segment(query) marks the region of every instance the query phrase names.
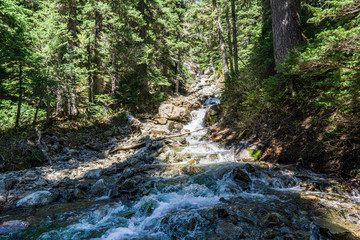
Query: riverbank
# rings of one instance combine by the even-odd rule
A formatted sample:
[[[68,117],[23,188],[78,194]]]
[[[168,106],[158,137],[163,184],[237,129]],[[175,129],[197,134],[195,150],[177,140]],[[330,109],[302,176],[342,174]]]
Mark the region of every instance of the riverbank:
[[[157,137],[191,132],[204,127],[204,120],[209,124],[216,117],[216,107],[219,102],[216,98],[222,91],[210,75],[199,76],[199,82],[193,85],[189,96],[178,96],[160,105],[158,114],[152,118],[138,120],[129,114],[128,132],[132,130],[131,136],[115,138],[114,142],[92,159],[57,161],[52,165],[21,171],[0,174],[5,194],[0,230],[5,233],[23,229],[27,230],[9,235],[0,235],[0,238],[45,239],[101,238],[112,239],[179,239],[186,237],[197,239],[244,239],[285,237],[290,238],[308,238],[312,236],[322,236],[337,239],[358,239],[359,235],[357,227],[360,222],[359,199],[355,192],[349,192],[339,179],[314,173],[295,165],[284,165],[259,161],[254,155],[249,153],[249,149],[259,145],[242,142],[235,148],[218,138],[211,140],[211,135],[203,131],[175,138],[153,141]],[[144,142],[141,147],[109,153],[115,146],[135,146],[140,142]],[[212,131],[218,133],[213,126]]]

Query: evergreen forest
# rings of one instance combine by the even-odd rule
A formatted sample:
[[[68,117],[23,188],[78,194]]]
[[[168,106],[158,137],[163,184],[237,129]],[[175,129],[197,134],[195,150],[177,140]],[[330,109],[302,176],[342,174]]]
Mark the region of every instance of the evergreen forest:
[[[226,148],[233,147],[245,150],[248,157],[265,169],[271,169],[278,164],[288,164],[339,179],[348,192],[356,190],[359,200],[360,176],[360,0],[63,0],[0,0],[0,171],[4,174],[20,171],[22,176],[31,169],[77,163],[77,168],[85,158],[110,159],[120,149],[120,158],[145,160],[149,164],[164,155],[169,163],[188,162],[180,172],[191,177],[205,173],[197,168],[200,157],[175,157],[158,149],[169,142],[173,148],[185,146],[180,140],[175,144],[171,140],[208,130],[202,139]],[[109,197],[132,196],[129,201],[153,194],[144,179],[133,182],[127,167],[115,164],[111,167],[105,164],[100,168],[109,173],[128,172],[126,176],[117,181],[116,191],[111,188]],[[194,235],[175,234],[174,219],[164,217],[157,227],[166,223],[171,230],[157,229],[151,239],[209,239],[210,225],[196,223],[203,231],[186,224],[179,228],[182,233],[191,231]],[[277,235],[266,232],[282,219],[274,214],[259,223],[264,229],[255,237],[244,234],[246,227],[238,225],[230,230],[217,222],[215,233],[222,239],[229,234],[229,239],[275,239],[261,234]],[[90,196],[102,197],[98,190],[89,187],[90,195],[81,186],[66,197],[59,192],[51,201],[70,202]],[[7,198],[3,202],[0,183],[0,207],[6,209],[24,196],[8,193],[23,181],[15,180],[4,185]],[[251,188],[244,187],[256,170],[247,166],[245,170],[231,170],[234,177],[244,192]],[[17,235],[13,239],[58,239],[41,235],[49,229],[59,229],[65,226],[46,225],[45,230]],[[82,240],[106,236],[110,239],[135,239],[144,235],[112,235],[107,231],[86,234]],[[357,239],[335,234],[332,229],[316,223],[322,239]],[[195,129],[188,127],[200,113],[191,113],[204,107],[204,124]],[[141,213],[150,216],[159,205],[151,201],[139,208]],[[145,188],[132,192],[121,185],[125,181]],[[306,191],[325,191],[321,183],[305,186]],[[129,210],[125,218],[132,221],[138,213]],[[283,239],[307,239],[307,234]],[[68,234],[68,239],[77,239],[75,233]],[[243,233],[233,237],[240,227]],[[212,159],[213,153],[208,153],[206,160]],[[360,238],[358,230],[350,233]],[[140,169],[139,165],[131,162],[133,168]],[[96,177],[88,175],[88,179],[99,179],[100,175]],[[190,181],[200,184],[200,179]],[[157,185],[156,190],[166,189]]]

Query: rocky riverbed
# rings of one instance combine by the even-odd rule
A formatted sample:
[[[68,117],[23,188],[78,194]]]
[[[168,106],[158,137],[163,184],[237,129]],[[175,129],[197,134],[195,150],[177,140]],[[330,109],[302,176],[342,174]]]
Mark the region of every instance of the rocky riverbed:
[[[178,96],[162,104],[157,115],[140,121],[129,114],[129,126],[120,131],[126,135],[112,136],[108,142],[96,148],[75,152],[68,146],[68,159],[57,157],[54,165],[0,174],[0,204],[4,207],[0,219],[0,239],[271,239],[360,239],[360,198],[358,192],[349,190],[339,179],[313,173],[298,166],[286,166],[256,161],[250,151],[260,147],[243,141],[236,145],[224,146],[220,143],[212,142],[206,130],[160,141],[152,141],[157,137],[190,132],[204,127],[205,122],[209,125],[214,123],[217,115],[216,107],[222,87],[209,72],[198,77],[198,82],[191,87],[189,96]],[[144,141],[142,148],[115,152],[110,154],[110,150],[117,145],[132,145]],[[58,144],[55,138],[50,147]]]

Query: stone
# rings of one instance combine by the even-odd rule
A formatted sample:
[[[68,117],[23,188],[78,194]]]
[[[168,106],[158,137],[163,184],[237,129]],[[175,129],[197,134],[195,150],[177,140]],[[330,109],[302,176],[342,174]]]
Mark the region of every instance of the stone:
[[[30,171],[28,171],[25,175],[24,177],[26,181],[33,181],[37,179],[38,177],[34,172]]]
[[[219,105],[213,105],[207,109],[205,113],[205,115],[203,121],[204,121],[206,126],[208,126],[212,125],[218,121],[220,117],[219,115],[221,111]]]
[[[34,184],[37,186],[44,186],[48,184],[48,182],[43,178],[41,178],[37,180]]]
[[[19,181],[17,178],[10,178],[12,177],[5,179],[5,188],[7,191],[12,189]]]
[[[102,159],[104,159],[108,157],[110,152],[109,150],[105,150],[103,151],[99,154],[99,158]]]
[[[155,119],[156,123],[162,125],[166,125],[167,123],[167,119],[165,118],[159,118]]]
[[[11,220],[13,221],[9,221],[3,222],[0,226],[0,234],[6,234],[14,231],[18,231],[27,229],[30,224],[28,222],[19,220]]]
[[[156,128],[152,129],[150,133],[155,136],[164,135],[168,135],[170,133],[167,127],[165,126],[159,126]]]
[[[169,120],[179,121],[182,122],[189,121],[191,117],[190,118],[190,113],[188,109],[184,107],[179,107],[175,106],[172,104],[162,104],[159,108],[159,115],[158,113],[159,118],[165,118]]]
[[[103,170],[101,169],[94,169],[92,170],[91,170],[87,172],[84,174],[84,178],[91,179],[95,179],[100,178],[103,172]]]
[[[261,225],[267,227],[272,227],[280,224],[280,215],[277,213],[270,213],[266,215],[261,221]]]
[[[203,173],[205,170],[202,168],[195,166],[190,165],[183,167],[181,170],[182,173],[187,175],[194,176],[192,175],[197,175]]]
[[[95,182],[93,186],[91,187],[90,192],[92,194],[96,196],[102,196],[104,195],[106,191],[106,187],[105,182],[103,179],[99,179],[99,180]]]
[[[223,239],[230,240],[235,239],[240,239],[243,233],[243,229],[240,227],[234,224],[226,222],[219,222],[216,227],[216,231],[215,229],[216,234],[220,236],[222,240]]]
[[[233,179],[237,182],[241,182],[250,183],[251,181],[251,180],[248,174],[241,169],[242,168],[237,167],[235,169],[234,167],[233,174]]]
[[[39,192],[35,192],[19,200],[16,205],[18,207],[25,207],[42,206],[46,205],[50,203],[54,200],[54,197],[52,193],[48,191],[37,191]]]

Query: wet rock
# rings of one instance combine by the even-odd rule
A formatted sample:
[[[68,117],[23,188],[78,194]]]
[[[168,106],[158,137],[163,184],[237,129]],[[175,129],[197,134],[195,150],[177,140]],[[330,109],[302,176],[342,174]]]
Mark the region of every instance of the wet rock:
[[[182,168],[181,171],[184,174],[192,176],[193,175],[197,175],[203,173],[205,170],[202,168],[195,166],[186,166]]]
[[[250,183],[251,181],[251,180],[248,174],[241,169],[240,167],[236,167],[235,169],[234,167],[233,174],[233,178],[236,182],[241,183]]]
[[[218,121],[220,117],[219,115],[221,111],[219,105],[213,105],[206,110],[205,115],[203,121],[205,122],[205,126],[209,126],[212,125]]]
[[[101,169],[94,169],[92,170],[91,170],[87,172],[84,174],[84,178],[91,179],[95,179],[100,178],[103,172],[103,170]]]
[[[226,222],[219,222],[216,227],[216,231],[215,229],[216,234],[220,236],[222,238],[220,239],[228,240],[237,239],[241,238],[243,233],[243,229],[240,227],[234,224]]]
[[[37,179],[38,177],[35,172],[29,171],[24,175],[24,179],[27,181],[33,181]]]
[[[218,217],[223,218],[225,218],[229,216],[229,215],[226,209],[222,208],[221,208],[217,209],[217,211]]]
[[[105,182],[103,179],[99,179],[99,180],[95,182],[95,183],[92,187],[91,186],[90,193],[96,196],[101,196],[105,195],[106,191],[106,187]]]
[[[266,215],[261,221],[261,225],[267,227],[272,227],[280,224],[280,214],[276,213],[270,213]]]
[[[45,179],[41,178],[34,183],[35,185],[35,186],[39,187],[40,186],[44,186],[48,184],[48,183]]]
[[[0,234],[6,234],[14,231],[18,231],[27,229],[29,225],[29,223],[25,221],[17,220],[11,220],[13,221],[9,221],[3,222],[0,226]]]
[[[0,196],[0,204],[4,204],[6,201],[6,196],[2,194]]]
[[[17,178],[8,178],[6,179],[5,180],[5,188],[7,191],[11,189],[18,183],[19,183],[19,179]]]
[[[158,206],[158,202],[154,200],[151,199],[145,203],[141,206],[139,210],[142,214],[146,216],[150,216],[156,208]]]
[[[266,229],[263,234],[263,237],[266,239],[274,239],[276,236],[276,232],[272,229]]]
[[[119,191],[122,192],[127,193],[134,192],[135,188],[136,190],[138,186],[138,182],[137,180],[132,178],[129,178],[124,181],[123,182],[119,187]]]
[[[50,203],[54,200],[54,198],[53,194],[48,191],[37,191],[39,192],[35,192],[19,200],[16,205],[18,207],[27,207],[38,206],[42,206],[46,205]]]
[[[326,217],[325,216],[320,218],[316,219],[316,224],[319,228],[320,233],[324,236],[328,237],[335,240],[357,240],[360,238],[354,235],[353,235],[351,231],[337,224],[336,223],[336,219],[332,219],[330,216]],[[357,224],[357,229],[353,229],[353,232],[358,232],[359,230],[358,226]]]

